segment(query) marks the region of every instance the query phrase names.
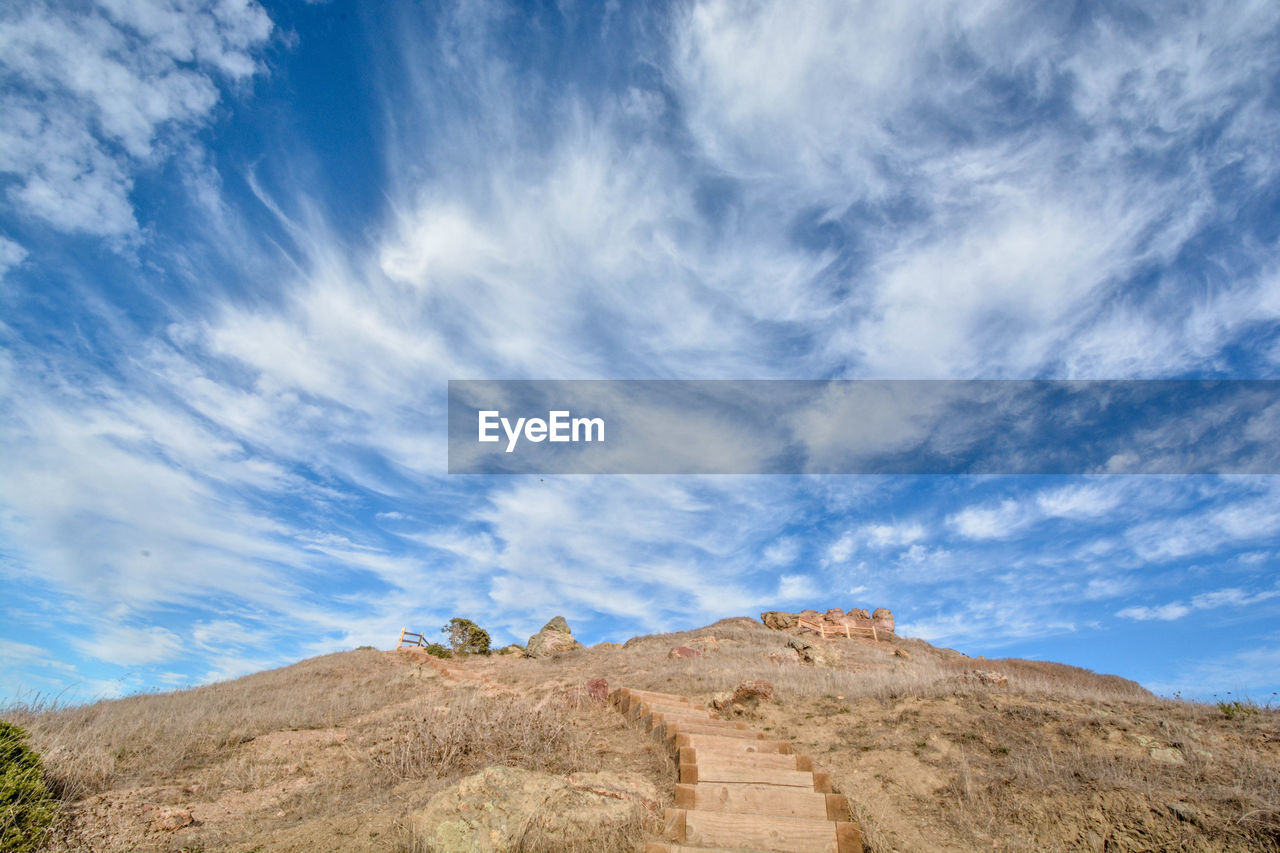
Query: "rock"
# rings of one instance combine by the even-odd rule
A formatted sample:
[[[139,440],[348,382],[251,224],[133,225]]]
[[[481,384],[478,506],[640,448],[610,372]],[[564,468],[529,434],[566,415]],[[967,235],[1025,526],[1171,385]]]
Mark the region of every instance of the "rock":
[[[847,615],[855,619],[868,621],[872,619],[871,615],[865,608],[852,608],[847,611]]]
[[[710,703],[713,709],[720,711],[724,711],[732,706],[734,693],[730,691],[725,691],[714,694]]]
[[[562,616],[557,616],[552,619],[536,634],[531,637],[523,653],[530,658],[543,658],[569,651],[582,648],[581,644],[572,637],[568,623]]]
[[[807,609],[801,611],[798,615],[798,617],[813,621],[821,621],[822,616],[817,610]]]
[[[585,693],[590,700],[598,704],[604,704],[608,701],[609,687],[607,679],[603,677],[599,677],[588,680],[584,685]]]
[[[895,629],[895,624],[892,612],[887,608],[877,608],[873,613],[871,617],[877,631],[882,630],[893,633]]]
[[[829,663],[829,657],[825,650],[804,639],[797,637],[793,637],[788,642],[788,646],[796,652],[802,662],[809,664],[825,664]]]
[[[735,689],[732,696],[732,702],[735,704],[754,708],[762,701],[771,701],[774,697],[774,688],[770,681],[759,679],[741,681]]]
[[[1183,802],[1170,802],[1165,805],[1177,819],[1203,828],[1203,820],[1198,811],[1192,806]]]
[[[415,840],[428,849],[444,853],[505,853],[529,849],[627,849],[644,833],[644,824],[658,812],[659,795],[654,786],[638,774],[605,772],[576,774],[566,777],[496,765],[460,781],[458,785],[438,793],[411,819]]]
[[[684,646],[675,646],[670,649],[667,656],[670,659],[690,659],[702,657],[702,652],[698,650]]]
[[[618,649],[623,647],[622,645],[616,642],[606,641],[598,642],[590,648],[595,649]]]
[[[510,644],[500,649],[497,653],[500,655],[523,655],[525,652],[525,648],[517,644]]]
[[[1149,753],[1152,760],[1160,763],[1172,765],[1181,765],[1185,763],[1185,758],[1181,751],[1174,747],[1164,747],[1162,748],[1151,748]]]
[[[690,646],[698,649],[706,653],[720,650],[720,645],[718,639],[713,636],[707,635],[698,637],[690,642]]]
[[[895,648],[894,655],[907,661],[913,660],[911,654],[904,649],[900,648]]]
[[[800,654],[793,648],[786,648],[771,653],[767,656],[769,660],[778,665],[794,663],[799,663],[801,659]]]
[[[174,831],[190,825],[195,821],[190,810],[182,808],[170,808],[158,809],[151,819],[151,825],[154,830],[161,831]]]
[[[832,624],[844,624],[845,612],[839,608],[830,608],[823,616],[824,620]]]
[[[796,614],[779,611],[766,611],[761,614],[761,620],[768,627],[774,630],[785,630],[796,627],[798,618]]]
[[[991,670],[967,670],[964,674],[967,679],[986,685],[1000,687],[1007,686],[1007,677],[1003,674],[997,671]]]

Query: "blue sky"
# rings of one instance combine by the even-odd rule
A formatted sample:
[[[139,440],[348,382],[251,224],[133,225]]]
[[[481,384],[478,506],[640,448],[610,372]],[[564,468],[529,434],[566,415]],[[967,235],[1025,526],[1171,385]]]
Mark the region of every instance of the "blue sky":
[[[205,682],[365,643],[387,647],[401,626],[429,631],[460,614],[520,642],[557,613],[587,642],[702,625],[724,616],[812,606],[891,606],[904,632],[975,654],[1043,657],[1133,677],[1159,692],[1204,696],[1243,691],[1265,702],[1280,685],[1280,483],[1271,476],[911,477],[449,477],[444,473],[447,379],[732,378],[1280,378],[1280,9],[1274,2],[1174,3],[833,2],[258,4],[244,0],[101,0],[6,5],[0,13],[0,558],[0,693],[86,699]]]

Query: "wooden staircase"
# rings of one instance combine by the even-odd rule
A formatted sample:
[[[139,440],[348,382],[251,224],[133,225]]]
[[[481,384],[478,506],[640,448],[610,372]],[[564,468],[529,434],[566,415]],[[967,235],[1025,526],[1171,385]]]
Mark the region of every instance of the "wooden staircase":
[[[861,853],[863,847],[860,830],[850,819],[847,798],[832,792],[829,774],[815,771],[810,757],[793,754],[791,744],[773,740],[743,723],[717,719],[687,698],[671,694],[620,688],[609,695],[610,702],[628,718],[640,721],[678,757],[678,779],[675,792],[676,808],[666,810],[665,842],[651,842],[645,853],[717,853],[752,851],[759,853]]]

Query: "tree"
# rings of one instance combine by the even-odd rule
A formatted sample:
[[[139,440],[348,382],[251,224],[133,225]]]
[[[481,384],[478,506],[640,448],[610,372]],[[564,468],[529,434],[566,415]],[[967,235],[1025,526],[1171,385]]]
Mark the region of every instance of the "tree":
[[[449,645],[455,654],[489,654],[491,638],[487,631],[481,628],[470,620],[454,616],[440,631],[448,636]]]
[[[26,734],[20,727],[0,720],[0,849],[20,853],[41,849],[47,828],[55,816],[55,802],[46,785],[39,756],[26,746]]]

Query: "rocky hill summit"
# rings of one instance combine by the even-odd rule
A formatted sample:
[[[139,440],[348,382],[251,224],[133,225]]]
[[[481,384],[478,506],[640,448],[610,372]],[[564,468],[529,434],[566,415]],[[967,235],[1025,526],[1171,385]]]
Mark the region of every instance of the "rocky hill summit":
[[[868,851],[1071,850],[1276,851],[1280,839],[1280,712],[1245,701],[1212,705],[1162,699],[1124,678],[1042,661],[975,658],[897,634],[890,611],[851,609],[734,617],[702,628],[583,647],[562,618],[552,619],[518,653],[459,655],[441,661],[421,649],[344,651],[215,685],[62,709],[18,706],[0,714],[26,729],[61,805],[48,850],[416,851],[427,850],[623,851],[668,842],[669,814],[687,814],[686,834],[703,825],[679,801],[685,754],[669,750],[672,730],[720,743],[729,729],[755,732],[782,754],[804,756],[848,813],[827,816],[854,826]],[[609,702],[625,686],[636,696],[661,696],[644,723]],[[875,636],[851,630],[876,624]],[[850,636],[820,629],[849,626]]]

